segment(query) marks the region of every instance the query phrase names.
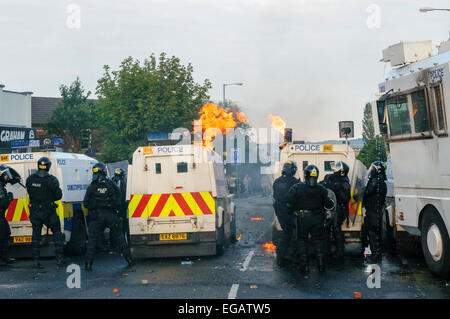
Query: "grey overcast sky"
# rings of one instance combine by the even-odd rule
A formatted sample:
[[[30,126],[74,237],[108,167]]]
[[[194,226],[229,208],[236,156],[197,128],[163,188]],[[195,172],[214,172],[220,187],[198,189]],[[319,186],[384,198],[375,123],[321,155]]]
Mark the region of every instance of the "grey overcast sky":
[[[59,96],[58,86],[71,83],[78,75],[86,88],[95,93],[96,81],[102,74],[102,67],[106,64],[115,69],[128,55],[142,60],[152,53],[158,55],[162,52],[179,57],[183,64],[193,63],[195,80],[202,82],[206,77],[212,81],[211,98],[217,102],[222,101],[222,83],[243,82],[244,86],[227,87],[227,97],[240,104],[254,127],[265,127],[269,125],[268,114],[280,115],[294,131],[294,138],[314,141],[338,138],[338,120],[354,120],[356,136],[361,136],[361,120],[365,103],[374,99],[378,84],[389,70],[389,65],[380,62],[382,48],[401,41],[433,40],[433,46],[449,38],[450,12],[419,13],[419,7],[449,8],[450,1],[428,0],[345,1],[339,0],[70,0],[0,0],[0,27],[2,34],[0,45],[0,81],[8,90],[33,91],[35,96]],[[75,12],[72,5],[80,9],[80,28],[73,19]]]

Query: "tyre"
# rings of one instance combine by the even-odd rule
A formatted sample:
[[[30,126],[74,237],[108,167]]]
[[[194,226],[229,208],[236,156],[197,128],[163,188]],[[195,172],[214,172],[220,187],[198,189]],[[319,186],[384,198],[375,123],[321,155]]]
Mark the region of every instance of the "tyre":
[[[86,250],[86,241],[87,235],[85,222],[83,212],[79,210],[74,212],[72,223],[72,231],[70,240],[67,245],[68,253],[75,256],[83,255]]]
[[[428,267],[433,273],[441,277],[448,278],[450,277],[450,258],[449,235],[444,223],[439,213],[432,209],[428,209],[423,217],[421,225],[421,241],[424,257]]]
[[[216,255],[219,256],[223,255],[225,251],[225,237],[224,226],[223,211],[222,213],[222,225],[217,230],[217,234],[216,251]]]
[[[237,242],[238,241],[237,238],[236,220],[236,209],[234,209],[234,212],[232,216],[232,220],[230,225],[231,233],[230,242],[233,244]]]
[[[382,234],[382,240],[383,246],[386,252],[391,253],[395,252],[396,248],[395,233],[395,226],[391,226],[389,221],[389,217],[386,209],[383,214],[382,221],[382,228],[381,226]]]

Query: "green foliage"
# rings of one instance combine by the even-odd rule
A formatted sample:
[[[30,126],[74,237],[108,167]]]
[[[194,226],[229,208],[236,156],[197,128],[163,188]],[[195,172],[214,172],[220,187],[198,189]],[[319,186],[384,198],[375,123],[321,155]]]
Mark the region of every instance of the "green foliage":
[[[82,86],[79,77],[69,86],[63,85],[60,86],[60,92],[62,99],[54,111],[48,122],[44,127],[51,134],[65,137],[66,143],[70,143],[71,150],[75,152],[79,151],[81,147],[81,139],[86,137],[87,132],[95,127],[94,123],[95,115],[94,117],[95,107],[92,101],[88,100],[91,93],[89,90],[86,94],[84,89]]]
[[[363,134],[364,146],[360,152],[358,158],[366,167],[370,166],[372,162],[379,160],[380,161],[386,162],[387,158],[387,150],[385,142],[381,136],[375,136],[371,105],[372,104],[367,103],[364,110],[363,125]]]
[[[131,57],[124,60],[117,71],[111,71],[110,66],[105,66],[103,77],[98,80],[97,93],[99,99],[97,107],[98,113],[98,136],[102,145],[101,153],[103,161],[113,161],[127,159],[131,159],[132,154],[138,146],[147,145],[146,133],[172,132],[176,128],[182,127],[191,129],[193,120],[198,118],[198,114],[203,104],[209,100],[208,91],[212,84],[206,79],[202,85],[196,83],[192,77],[193,69],[191,63],[186,66],[180,64],[180,60],[175,57],[167,58],[165,53],[161,53],[158,60],[153,54],[142,64]]]

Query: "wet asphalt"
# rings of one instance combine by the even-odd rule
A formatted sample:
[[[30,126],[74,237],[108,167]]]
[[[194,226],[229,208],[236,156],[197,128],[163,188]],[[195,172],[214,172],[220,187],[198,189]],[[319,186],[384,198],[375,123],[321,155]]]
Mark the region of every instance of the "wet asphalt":
[[[43,298],[72,299],[76,298],[163,299],[254,299],[341,298],[352,299],[359,294],[362,299],[385,298],[417,299],[430,298],[450,298],[449,282],[434,276],[428,270],[420,253],[401,251],[385,256],[380,266],[381,274],[378,288],[369,288],[367,284],[370,273],[360,254],[360,245],[356,243],[347,243],[345,260],[341,264],[330,263],[325,274],[318,273],[315,263],[311,263],[310,272],[307,276],[292,268],[280,268],[275,264],[275,252],[261,246],[271,241],[271,226],[273,219],[273,211],[270,197],[253,197],[235,199],[237,210],[237,234],[241,237],[238,242],[229,246],[223,256],[173,258],[161,259],[138,259],[136,265],[131,269],[125,269],[126,263],[117,253],[104,252],[97,255],[92,272],[86,272],[83,268],[85,260],[81,257],[67,259],[69,263],[81,265],[80,288],[68,288],[67,281],[74,283],[66,269],[57,270],[54,258],[47,258],[42,260],[45,269],[41,271],[32,270],[31,259],[19,259],[15,265],[0,268],[0,299],[12,298],[27,299]],[[192,265],[182,265],[182,261],[191,261]],[[375,282],[369,278],[369,282]]]

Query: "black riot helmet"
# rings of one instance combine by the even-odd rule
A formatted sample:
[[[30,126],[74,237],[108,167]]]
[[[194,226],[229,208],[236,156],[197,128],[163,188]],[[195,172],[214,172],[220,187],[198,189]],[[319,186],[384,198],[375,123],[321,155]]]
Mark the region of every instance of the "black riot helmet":
[[[332,168],[333,168],[334,174],[339,175],[337,176],[347,177],[349,172],[349,166],[345,163],[341,161],[339,161],[335,163],[334,164]]]
[[[125,176],[125,171],[121,168],[116,168],[114,172],[114,177],[120,178],[124,178]]]
[[[41,157],[38,161],[37,166],[38,164],[38,170],[43,171],[49,171],[52,163],[48,157]]]
[[[105,164],[101,162],[99,162],[95,164],[92,169],[93,175],[93,181],[99,181],[106,178],[107,174],[107,172]]]
[[[8,182],[11,183],[13,179],[13,177],[8,166],[0,165],[0,183],[4,185],[6,185]]]
[[[311,187],[315,187],[317,185],[317,181],[319,176],[319,170],[317,167],[317,166],[311,164],[307,166],[306,166],[304,170],[304,179],[305,183]]]
[[[297,171],[297,167],[295,163],[296,162],[291,161],[287,161],[283,166],[282,171],[281,170],[282,175],[290,176],[294,176]]]
[[[369,179],[374,178],[381,178],[384,180],[386,180],[386,165],[384,162],[380,161],[376,161],[372,163],[369,169],[369,176],[368,174]]]

